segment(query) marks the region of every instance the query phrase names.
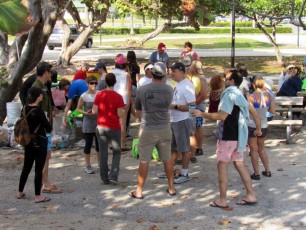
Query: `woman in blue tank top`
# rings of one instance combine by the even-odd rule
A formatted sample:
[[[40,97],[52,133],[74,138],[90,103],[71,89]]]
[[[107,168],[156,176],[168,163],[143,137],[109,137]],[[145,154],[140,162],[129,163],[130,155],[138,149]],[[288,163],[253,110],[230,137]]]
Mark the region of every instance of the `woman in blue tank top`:
[[[268,156],[265,150],[264,145],[265,138],[267,134],[268,129],[267,116],[267,111],[272,112],[270,113],[275,113],[275,106],[274,99],[266,90],[264,81],[261,76],[253,76],[251,79],[252,86],[254,87],[254,92],[248,96],[248,100],[254,107],[261,118],[261,126],[262,136],[259,137],[254,135],[254,132],[256,128],[254,120],[250,116],[250,122],[248,123],[249,131],[248,143],[250,148],[250,152],[252,164],[254,171],[255,172],[251,175],[251,179],[260,180],[259,168],[258,157],[259,156],[263,164],[265,170],[262,171],[262,175],[267,177],[271,177],[271,174],[269,166],[269,161]]]

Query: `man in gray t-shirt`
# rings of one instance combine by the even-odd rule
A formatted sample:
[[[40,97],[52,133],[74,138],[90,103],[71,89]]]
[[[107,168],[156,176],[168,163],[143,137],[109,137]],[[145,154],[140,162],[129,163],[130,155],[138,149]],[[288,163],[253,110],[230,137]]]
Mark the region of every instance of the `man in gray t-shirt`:
[[[129,194],[132,198],[143,199],[142,191],[147,176],[149,164],[154,147],[156,147],[158,151],[159,157],[164,163],[164,167],[168,181],[168,186],[167,193],[170,195],[176,195],[176,191],[174,187],[174,183],[173,164],[171,160],[171,143],[172,135],[170,127],[170,122],[169,107],[172,101],[173,93],[173,89],[169,86],[163,83],[162,79],[166,76],[166,67],[164,63],[158,62],[154,64],[152,70],[153,78],[150,84],[140,87],[137,92],[135,104],[135,109],[136,107],[138,117],[141,118],[141,124],[139,132],[139,142],[138,147],[140,162],[138,172],[138,182],[137,189]]]

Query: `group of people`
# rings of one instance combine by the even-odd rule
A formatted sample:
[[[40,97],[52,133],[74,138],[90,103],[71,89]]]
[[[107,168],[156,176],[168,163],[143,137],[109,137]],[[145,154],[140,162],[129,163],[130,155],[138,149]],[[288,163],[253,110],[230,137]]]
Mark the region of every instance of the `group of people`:
[[[129,135],[129,126],[131,114],[140,121],[138,150],[139,154],[138,182],[137,189],[129,194],[134,199],[144,199],[142,192],[148,173],[148,168],[154,146],[164,164],[164,173],[159,173],[158,178],[167,178],[168,182],[167,193],[172,196],[176,194],[175,184],[183,183],[190,180],[188,170],[190,162],[196,162],[196,156],[203,155],[203,132],[202,127],[204,119],[217,120],[217,135],[218,139],[216,153],[220,195],[219,199],[212,202],[209,206],[223,208],[229,207],[226,201],[228,163],[233,162],[245,186],[247,194],[244,200],[237,202],[238,205],[255,205],[257,201],[250,179],[260,180],[258,156],[264,165],[263,176],[271,177],[268,156],[264,149],[264,138],[267,134],[267,113],[275,113],[274,95],[261,76],[248,77],[247,66],[239,62],[235,69],[225,69],[224,74],[213,76],[208,86],[203,71],[203,65],[197,53],[193,51],[191,42],[186,42],[178,61],[170,65],[165,44],[159,43],[156,51],[152,53],[148,63],[144,67],[145,76],[140,77],[140,70],[134,51],[129,51],[126,58],[123,54],[119,54],[114,58],[115,68],[108,73],[105,63],[98,62],[93,71],[98,75],[91,75],[88,64],[84,62],[71,83],[66,79],[60,79],[59,88],[67,91],[67,102],[64,109],[62,122],[64,126],[68,126],[67,119],[69,111],[76,110],[84,116],[82,130],[85,141],[84,153],[86,173],[91,174],[95,171],[91,166],[90,157],[93,141],[95,139],[98,167],[103,184],[117,183],[119,175],[121,152],[131,150],[126,144],[126,139]],[[41,196],[41,192],[60,193],[60,189],[48,182],[48,167],[51,154],[51,136],[53,116],[59,108],[53,105],[52,94],[46,84],[51,81],[52,65],[42,61],[36,68],[36,79],[27,92],[26,104],[24,107],[32,133],[38,127],[36,137],[25,149],[25,158],[17,198],[23,198],[26,194],[22,191],[35,160],[35,202],[46,202],[51,198]],[[248,144],[254,173],[250,175],[243,163],[244,151]],[[108,167],[108,149],[112,149],[112,166]],[[208,114],[204,102],[207,97],[210,90]],[[177,164],[183,164],[179,171],[173,167]],[[36,154],[30,154],[33,150]]]

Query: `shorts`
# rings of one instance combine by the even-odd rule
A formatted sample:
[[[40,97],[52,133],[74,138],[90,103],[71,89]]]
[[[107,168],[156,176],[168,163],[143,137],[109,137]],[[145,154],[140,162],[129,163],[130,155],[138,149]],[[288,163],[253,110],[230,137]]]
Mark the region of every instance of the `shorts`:
[[[47,133],[46,135],[48,143],[47,146],[47,152],[50,152],[52,149],[52,134],[51,133]]]
[[[204,121],[203,117],[197,117],[196,120],[196,128],[198,128],[202,126],[204,122]],[[198,109],[202,112],[206,111],[205,110],[205,106],[206,107],[205,105],[204,110],[199,108],[198,107],[197,105],[197,109]]]
[[[181,153],[189,152],[190,147],[190,143],[191,123],[189,117],[188,119],[177,122],[172,122],[171,125],[172,137],[171,150],[176,150]]]
[[[237,151],[238,147],[238,141],[230,141],[218,140],[216,150],[217,160],[222,162],[227,163],[231,161],[243,161],[243,152],[241,153]]]
[[[204,122],[204,121],[203,117],[197,117],[196,120],[196,128],[198,128],[202,126]]]
[[[260,136],[255,136],[254,134],[254,130],[255,132],[256,128],[248,127],[248,137],[251,137],[264,138],[267,136],[268,132],[268,128],[263,128],[261,129],[262,135]]]
[[[139,137],[138,148],[140,162],[141,161],[149,162],[151,160],[152,154],[154,147],[156,147],[160,159],[163,161],[171,160],[171,140],[172,134],[170,128],[166,128],[168,129],[152,130],[144,130],[140,129],[139,133]]]

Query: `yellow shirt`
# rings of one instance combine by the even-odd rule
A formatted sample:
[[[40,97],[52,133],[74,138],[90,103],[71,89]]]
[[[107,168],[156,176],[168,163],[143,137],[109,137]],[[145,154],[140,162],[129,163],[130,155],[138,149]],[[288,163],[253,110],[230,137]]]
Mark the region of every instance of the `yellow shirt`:
[[[193,76],[187,75],[187,77],[193,84],[195,88],[195,94],[198,96],[200,94],[201,88],[201,81],[199,77],[197,76]]]

